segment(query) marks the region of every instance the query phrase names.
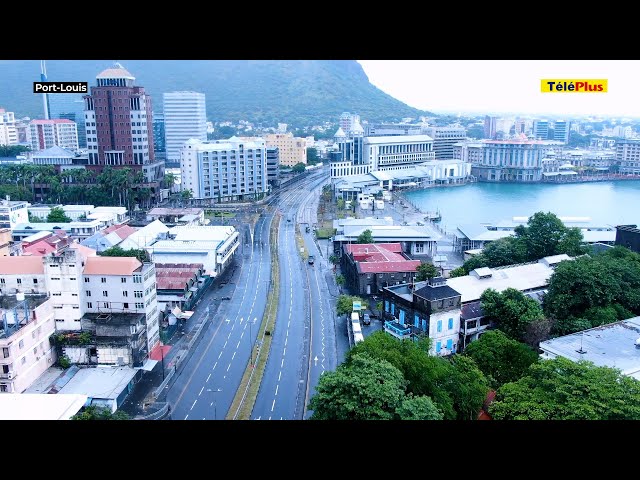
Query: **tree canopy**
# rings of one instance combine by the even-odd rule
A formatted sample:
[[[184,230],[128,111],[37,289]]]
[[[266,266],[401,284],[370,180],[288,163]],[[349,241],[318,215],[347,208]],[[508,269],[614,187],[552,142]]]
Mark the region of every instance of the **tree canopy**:
[[[372,235],[372,231],[369,229],[365,229],[357,238],[356,243],[359,244],[369,244],[374,243],[374,239]]]
[[[628,318],[640,314],[640,255],[622,247],[617,247],[601,254],[577,258],[570,262],[561,262],[555,269],[550,279],[548,289],[543,302],[545,314],[555,319],[554,333],[562,335]]]
[[[291,169],[292,172],[297,174],[298,173],[303,173],[306,169],[305,163],[299,162],[295,164]]]
[[[529,346],[509,338],[499,330],[493,330],[485,333],[476,341],[469,343],[463,354],[473,359],[478,367],[489,381],[492,388],[496,389],[506,383],[516,381],[526,374],[530,366],[538,361],[538,354]]]
[[[419,396],[415,397],[410,394],[409,393],[401,402],[395,411],[399,420],[442,420],[443,416],[431,399],[426,396]]]
[[[421,263],[417,268],[417,272],[415,279],[417,281],[422,281],[439,276],[440,272],[438,268],[434,265],[430,263]]]
[[[336,305],[336,311],[338,315],[342,315],[349,314],[353,311],[353,302],[358,300],[361,304],[363,309],[368,307],[368,302],[360,297],[342,294],[338,298]],[[336,278],[336,282],[339,282],[338,278]]]
[[[490,406],[489,413],[497,420],[640,420],[640,382],[631,377],[623,375],[619,370],[606,367],[599,367],[584,361],[574,362],[561,357],[551,360],[543,360],[531,366],[527,375],[514,382],[503,385],[497,392],[496,399]]]
[[[508,288],[500,293],[493,289],[488,289],[483,292],[481,296],[482,307],[486,316],[494,320],[497,324],[497,328],[504,332],[508,337],[518,341],[523,341],[527,329],[527,325],[534,321],[540,320],[544,318],[544,314],[542,309],[538,303],[518,290],[513,288]]]
[[[52,207],[47,217],[47,222],[52,223],[68,223],[72,221],[72,219],[66,215],[62,207]]]
[[[107,407],[93,406],[86,407],[81,411],[70,418],[73,420],[129,420],[130,418],[126,412],[119,410],[113,413]]]
[[[150,260],[149,255],[147,251],[143,249],[128,249],[126,250],[116,245],[109,248],[97,254],[101,256],[124,257],[135,257],[142,262],[149,262]]]

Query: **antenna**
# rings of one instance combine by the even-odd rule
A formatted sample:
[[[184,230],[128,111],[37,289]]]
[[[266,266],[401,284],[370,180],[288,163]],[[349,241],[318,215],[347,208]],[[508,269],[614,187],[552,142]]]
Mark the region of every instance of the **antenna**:
[[[44,116],[46,120],[50,119],[49,110],[48,97],[46,93],[41,94],[43,98]],[[40,63],[41,71],[40,77],[42,82],[47,82],[46,64],[46,60],[41,60],[41,65]]]

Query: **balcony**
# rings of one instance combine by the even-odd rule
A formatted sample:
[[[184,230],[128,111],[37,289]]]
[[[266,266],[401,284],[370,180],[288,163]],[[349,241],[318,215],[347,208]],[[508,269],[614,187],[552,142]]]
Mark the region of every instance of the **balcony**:
[[[411,333],[411,329],[407,326],[403,325],[398,322],[394,321],[385,321],[384,326],[384,330],[391,335],[397,338],[402,339],[406,339],[410,338]]]

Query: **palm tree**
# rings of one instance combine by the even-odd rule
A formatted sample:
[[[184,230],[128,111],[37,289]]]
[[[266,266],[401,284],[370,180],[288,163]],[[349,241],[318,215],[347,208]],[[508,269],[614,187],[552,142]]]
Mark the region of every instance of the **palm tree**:
[[[176,175],[172,173],[166,173],[164,177],[164,181],[166,188],[170,189],[171,190],[177,179]]]

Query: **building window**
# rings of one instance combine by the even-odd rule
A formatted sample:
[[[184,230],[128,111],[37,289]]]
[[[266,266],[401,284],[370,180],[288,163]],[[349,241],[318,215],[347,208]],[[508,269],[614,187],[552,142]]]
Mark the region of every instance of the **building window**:
[[[442,332],[442,320],[438,320],[437,323],[437,331],[438,333]]]
[[[136,309],[140,309],[144,308],[144,304],[142,303],[135,303],[135,307]]]
[[[448,329],[451,330],[453,329],[454,321],[453,323],[453,318],[449,318],[448,321]]]
[[[5,284],[5,280],[4,278],[0,278],[0,284]]]
[[[134,297],[137,298],[143,298],[143,292],[141,291],[134,291]]]
[[[436,354],[439,354],[441,350],[441,341],[437,341],[436,344]]]
[[[20,340],[18,345],[20,349],[23,348],[24,342],[22,339]]]
[[[36,284],[38,284],[38,280],[37,279],[33,279],[33,283]],[[4,281],[3,282],[4,284]]]
[[[104,277],[101,278],[101,283],[106,283],[106,278]]]
[[[56,318],[55,321],[58,322],[64,322],[64,319],[58,318]]]
[[[127,309],[129,308],[129,304],[125,302],[126,303],[123,303],[124,308]]]
[[[70,279],[68,280],[75,281],[76,279],[76,277],[70,277]]]
[[[92,302],[87,302],[87,308],[91,309],[93,308],[92,306]]]
[[[121,283],[126,283],[127,280],[126,277],[121,277]]]
[[[446,348],[450,351],[453,350],[453,343],[452,339],[448,339],[446,344]]]
[[[26,362],[26,356],[25,356],[21,358],[21,363],[23,366]]]
[[[91,296],[91,291],[89,290],[86,291],[86,296],[89,297]]]
[[[104,297],[108,297],[108,291],[103,291],[102,293]]]
[[[128,297],[128,291],[123,291],[122,294],[123,292],[123,297]]]
[[[9,348],[7,347],[3,347],[3,358],[8,358],[9,356]]]
[[[19,277],[17,280],[17,284],[21,284],[22,282],[22,281]]]
[[[89,277],[85,277],[84,280],[85,283],[89,283],[90,282],[90,278]]]
[[[103,304],[104,308],[109,308],[109,304],[108,302],[104,302]]]
[[[61,296],[61,293],[60,292],[56,292],[51,294],[54,296]]]

